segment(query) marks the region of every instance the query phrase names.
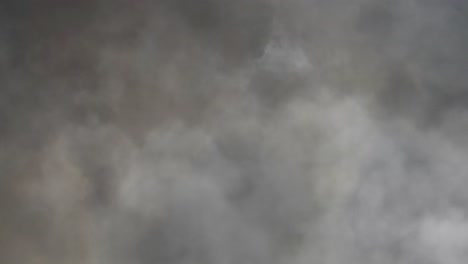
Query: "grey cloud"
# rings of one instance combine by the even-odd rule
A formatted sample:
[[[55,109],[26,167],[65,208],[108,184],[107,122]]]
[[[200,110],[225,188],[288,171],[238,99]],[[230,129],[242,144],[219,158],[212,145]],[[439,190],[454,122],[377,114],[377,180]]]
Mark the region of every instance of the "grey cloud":
[[[454,263],[466,263],[468,197],[464,187],[467,182],[466,105],[466,17],[468,10],[463,1],[313,0],[273,1],[182,0],[18,1],[2,0],[0,10],[0,263],[175,263],[179,264],[282,263]]]

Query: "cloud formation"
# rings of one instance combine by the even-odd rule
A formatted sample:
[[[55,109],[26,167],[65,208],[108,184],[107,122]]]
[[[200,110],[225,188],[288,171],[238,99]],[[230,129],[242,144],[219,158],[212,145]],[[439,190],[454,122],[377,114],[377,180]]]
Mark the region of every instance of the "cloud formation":
[[[464,186],[468,182],[467,103],[468,36],[466,31],[468,4],[457,0],[377,0],[299,0],[285,1],[263,0],[176,0],[132,1],[128,0],[70,1],[1,0],[0,11],[0,263],[163,264],[370,263],[466,263],[468,243],[467,196]]]

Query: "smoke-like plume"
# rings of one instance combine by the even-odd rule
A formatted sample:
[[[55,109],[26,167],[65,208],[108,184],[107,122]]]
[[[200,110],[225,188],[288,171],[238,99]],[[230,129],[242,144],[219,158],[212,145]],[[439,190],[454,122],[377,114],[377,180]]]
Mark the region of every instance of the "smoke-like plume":
[[[468,31],[468,4],[460,0],[237,0],[97,0],[62,1],[56,0],[1,0],[0,5],[0,263],[11,264],[75,263],[84,264],[255,264],[432,263],[459,264],[468,262],[468,194],[464,188],[468,182],[468,75]]]

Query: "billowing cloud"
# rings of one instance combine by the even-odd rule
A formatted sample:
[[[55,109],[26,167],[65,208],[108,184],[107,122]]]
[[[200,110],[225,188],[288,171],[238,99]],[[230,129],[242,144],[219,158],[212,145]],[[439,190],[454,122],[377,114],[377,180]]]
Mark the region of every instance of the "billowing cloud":
[[[2,0],[0,6],[0,263],[70,263],[91,264],[122,263],[207,264],[326,263],[466,263],[468,198],[464,186],[468,183],[467,102],[468,36],[466,32],[468,5],[461,1],[317,0],[272,1],[180,0],[131,1],[127,0],[71,1]]]

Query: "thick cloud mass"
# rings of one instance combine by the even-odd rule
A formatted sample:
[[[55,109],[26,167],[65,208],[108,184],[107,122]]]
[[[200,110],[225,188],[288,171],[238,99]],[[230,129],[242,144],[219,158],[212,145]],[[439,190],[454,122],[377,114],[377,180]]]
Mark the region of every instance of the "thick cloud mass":
[[[11,264],[157,264],[340,264],[409,263],[459,264],[468,262],[468,133],[468,2],[460,0],[144,0],[140,1],[122,0],[0,0],[0,263]]]

